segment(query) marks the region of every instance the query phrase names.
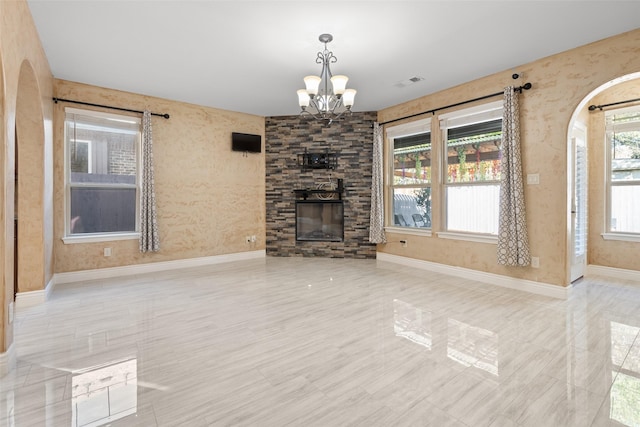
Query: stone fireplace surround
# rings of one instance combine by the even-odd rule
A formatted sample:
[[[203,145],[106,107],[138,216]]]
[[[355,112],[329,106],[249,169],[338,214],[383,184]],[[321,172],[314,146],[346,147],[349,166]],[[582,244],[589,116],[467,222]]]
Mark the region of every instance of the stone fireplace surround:
[[[268,256],[313,256],[343,258],[376,258],[376,245],[368,242],[371,193],[373,124],[376,118],[376,112],[352,113],[342,121],[334,122],[329,126],[324,122],[298,116],[267,117],[265,125],[266,213],[266,252]],[[339,178],[344,180],[344,240],[340,242],[312,241],[296,241],[296,198],[295,189],[315,188],[317,184],[328,183],[330,178],[335,183]],[[298,163],[298,156],[306,150],[310,152],[325,152],[336,153],[338,157],[336,169],[302,169]]]

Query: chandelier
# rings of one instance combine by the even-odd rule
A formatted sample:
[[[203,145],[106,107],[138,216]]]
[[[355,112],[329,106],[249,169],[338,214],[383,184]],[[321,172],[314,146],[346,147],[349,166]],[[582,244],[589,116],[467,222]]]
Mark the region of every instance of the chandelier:
[[[346,113],[351,114],[351,107],[353,106],[356,90],[352,89],[346,89],[348,77],[344,75],[332,75],[330,67],[330,63],[335,63],[337,59],[332,52],[327,49],[327,44],[333,40],[332,34],[320,34],[319,39],[325,46],[323,51],[317,53],[316,64],[322,64],[322,68],[320,76],[306,76],[304,79],[306,89],[301,89],[297,91],[299,102],[301,109],[301,115],[309,115],[316,119],[323,120],[328,120],[329,124]]]

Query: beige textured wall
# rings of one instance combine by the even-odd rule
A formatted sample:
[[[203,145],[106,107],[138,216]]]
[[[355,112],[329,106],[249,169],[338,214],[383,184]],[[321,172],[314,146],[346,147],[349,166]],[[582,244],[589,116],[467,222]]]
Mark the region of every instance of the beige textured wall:
[[[515,268],[498,266],[496,260],[496,245],[440,239],[434,234],[431,238],[389,233],[387,245],[379,245],[378,251],[424,260],[563,286],[568,285],[567,238],[568,211],[567,192],[567,132],[572,115],[580,103],[592,90],[620,76],[640,71],[640,29],[630,32],[581,47],[508,70],[406,103],[381,110],[378,118],[382,122],[500,91],[504,86],[515,84],[510,75],[516,70],[524,75],[524,80],[533,83],[533,89],[520,96],[523,164],[523,174],[540,173],[540,185],[525,187],[528,228],[532,255],[540,257],[540,268]],[[434,232],[441,221],[438,212],[434,210]],[[401,238],[408,240],[408,247],[403,249],[398,242]],[[437,114],[432,123],[437,124]],[[435,126],[432,131],[439,132]],[[436,193],[442,189],[434,188]]]
[[[64,208],[63,127],[65,106],[76,108],[92,108],[62,102],[55,105],[54,124],[55,146],[55,232],[54,247],[56,272],[64,272],[202,257],[264,249],[265,245],[265,176],[264,153],[246,155],[231,151],[231,132],[255,133],[264,136],[265,121],[263,117],[199,106],[60,80],[55,80],[55,95],[60,98],[140,110],[148,109],[154,112],[171,114],[169,121],[159,117],[152,117],[156,192],[161,250],[157,253],[139,254],[137,240],[74,244],[64,244]],[[246,244],[246,235],[257,235],[256,244]],[[104,247],[112,247],[112,257],[103,257]]]
[[[596,110],[589,113],[588,142],[589,188],[588,198],[589,214],[588,256],[588,264],[627,269],[640,270],[640,242],[631,242],[604,240],[601,235],[605,230],[605,154],[605,111]],[[619,84],[607,89],[590,100],[589,104],[600,105],[630,99],[640,98],[640,79]],[[619,106],[622,107],[629,106],[633,104]]]
[[[24,61],[20,72],[16,110],[16,130],[18,150],[15,154],[17,158],[16,166],[18,179],[17,192],[17,204],[16,209],[18,220],[18,244],[17,253],[13,255],[18,257],[17,273],[18,281],[18,292],[24,292],[35,291],[44,289],[45,259],[43,255],[44,241],[44,164],[44,152],[42,144],[44,137],[44,123],[37,79],[33,69],[28,61]]]
[[[39,269],[37,282],[29,283],[29,290],[41,290],[53,276],[51,238],[53,232],[52,195],[52,109],[53,79],[26,1],[0,1],[0,89],[0,116],[2,133],[0,137],[2,148],[0,153],[1,167],[0,184],[2,188],[0,195],[0,261],[2,265],[0,277],[2,287],[0,309],[0,322],[4,338],[0,344],[0,350],[5,351],[13,341],[12,328],[7,322],[6,310],[8,305],[13,299],[13,241],[15,138],[18,99],[23,95],[29,98],[19,100],[37,108],[42,123],[35,124],[40,130],[35,140],[29,137],[24,141],[19,137],[20,149],[29,152],[37,145],[41,150],[37,156],[39,164],[24,164],[20,172],[26,176],[37,171],[45,182],[30,183],[37,188],[38,198],[35,226],[39,228],[35,238],[27,237],[20,244],[28,248],[25,256],[33,257]],[[34,87],[20,87],[20,73],[24,64],[32,70],[32,79],[26,79]],[[24,191],[34,191],[28,185]],[[32,116],[23,117],[28,122]],[[29,146],[22,147],[23,142]]]

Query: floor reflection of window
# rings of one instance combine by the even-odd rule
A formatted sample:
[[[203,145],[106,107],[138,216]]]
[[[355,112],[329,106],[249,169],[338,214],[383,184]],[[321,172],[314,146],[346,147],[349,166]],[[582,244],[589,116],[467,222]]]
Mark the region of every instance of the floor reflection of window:
[[[614,369],[611,375],[615,378],[610,391],[610,418],[624,426],[640,426],[640,356],[629,351],[640,330],[640,328],[611,321],[611,358]]]
[[[613,365],[622,366],[630,347],[633,343],[640,329],[640,328],[612,321],[610,322],[611,334],[611,356]]]
[[[636,426],[640,425],[640,379],[637,374],[633,376],[619,372],[616,377],[610,392],[611,398],[611,409],[610,413],[612,419],[626,426]],[[614,377],[617,372],[613,372]]]
[[[406,302],[394,299],[394,331],[396,336],[402,337],[431,350],[432,346],[431,325],[431,313],[423,311]]]
[[[477,327],[472,326],[454,319],[448,319],[448,343],[447,354],[449,358],[465,366],[472,366],[497,376],[498,374],[498,335],[491,331]]]
[[[113,363],[88,368],[78,372],[74,372],[72,379],[72,427],[93,427],[117,420],[137,412],[137,360],[134,358]]]

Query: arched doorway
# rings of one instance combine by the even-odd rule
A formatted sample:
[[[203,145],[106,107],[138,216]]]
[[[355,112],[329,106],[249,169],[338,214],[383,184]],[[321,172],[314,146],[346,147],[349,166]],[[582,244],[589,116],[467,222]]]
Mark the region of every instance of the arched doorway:
[[[6,331],[6,320],[9,317],[5,314],[12,299],[13,292],[11,286],[13,282],[13,271],[7,267],[11,265],[13,260],[11,256],[12,251],[7,241],[6,230],[6,217],[8,201],[4,197],[9,191],[0,191],[0,242],[5,242],[4,244],[0,243],[0,262],[2,266],[0,269],[3,273],[0,274],[0,291],[3,292],[0,296],[1,305],[0,312],[4,320],[0,321],[0,329],[3,340],[0,344],[0,353],[4,353],[12,339],[11,333]],[[0,153],[0,188],[5,190],[7,184],[5,180],[6,176],[5,167],[9,141],[8,137],[10,134],[6,126],[5,120],[4,107],[5,103],[4,96],[5,91],[4,88],[5,83],[4,64],[0,51],[0,122],[2,125],[0,128],[5,129],[4,134],[0,135],[1,146]],[[7,366],[0,363],[0,376],[6,372]]]
[[[567,138],[567,170],[568,174],[567,209],[568,232],[567,237],[568,258],[567,279],[570,284],[585,274],[587,263],[591,263],[590,256],[590,242],[600,242],[594,238],[595,228],[603,228],[605,207],[604,192],[604,163],[605,159],[604,138],[599,139],[604,125],[604,120],[594,126],[592,118],[588,108],[598,96],[605,93],[613,88],[635,81],[640,88],[640,72],[626,75],[603,84],[593,90],[583,98],[574,111],[568,127]],[[597,171],[597,179],[593,179],[593,171],[595,167]],[[598,147],[587,147],[588,140]],[[589,153],[587,157],[583,157],[585,153]],[[593,200],[587,201],[587,196]],[[587,180],[588,174],[592,176]],[[589,211],[588,206],[592,207]]]
[[[17,220],[17,272],[17,289],[18,293],[44,289],[44,210],[44,176],[45,166],[44,161],[45,143],[42,98],[35,72],[29,61],[25,60],[21,66],[19,77],[16,104],[16,122],[15,135],[20,139],[16,141],[15,164],[17,169],[15,190],[17,195],[15,213]]]

